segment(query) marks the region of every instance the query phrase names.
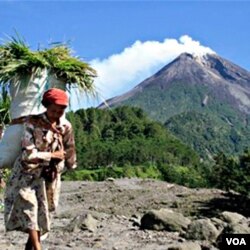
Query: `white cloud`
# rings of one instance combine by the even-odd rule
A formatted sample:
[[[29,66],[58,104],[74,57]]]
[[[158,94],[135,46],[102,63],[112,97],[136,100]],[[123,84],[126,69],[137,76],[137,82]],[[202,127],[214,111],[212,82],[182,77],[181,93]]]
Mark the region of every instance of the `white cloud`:
[[[166,38],[163,42],[155,41],[147,41],[145,42],[137,41],[130,47],[124,49],[121,53],[112,55],[105,59],[101,60],[97,58],[91,61],[90,65],[97,70],[98,76],[95,81],[95,84],[100,94],[100,99],[108,99],[115,96],[120,95],[128,91],[137,85],[142,81],[155,73],[183,52],[187,52],[192,54],[199,55],[210,53],[215,53],[210,48],[202,46],[199,41],[194,41],[191,37],[184,35],[179,38],[179,40]]]

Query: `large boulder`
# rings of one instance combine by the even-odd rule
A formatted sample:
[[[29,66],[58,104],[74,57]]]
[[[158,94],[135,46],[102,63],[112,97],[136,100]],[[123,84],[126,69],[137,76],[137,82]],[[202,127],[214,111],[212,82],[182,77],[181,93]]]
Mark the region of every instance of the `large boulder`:
[[[242,234],[250,234],[250,222],[247,218],[240,214],[232,212],[224,211],[225,212],[221,213],[220,218],[228,224],[224,227],[223,233]]]
[[[191,222],[188,218],[184,217],[181,213],[177,213],[169,209],[161,209],[159,210],[151,210],[144,214],[141,219],[141,228],[144,229],[160,230],[175,231],[182,231],[186,229],[187,227]]]
[[[225,211],[220,214],[220,219],[221,219],[227,223],[230,224],[236,224],[242,221],[246,220],[246,219],[243,215],[233,212],[232,212]]]
[[[250,234],[250,227],[249,223],[243,222],[242,223],[228,224],[224,229],[222,232],[222,234]]]
[[[220,232],[211,221],[210,219],[197,219],[199,220],[195,220],[191,223],[189,225],[187,229],[185,234],[183,235],[186,239],[205,240],[210,242],[214,242],[217,238],[220,233]]]

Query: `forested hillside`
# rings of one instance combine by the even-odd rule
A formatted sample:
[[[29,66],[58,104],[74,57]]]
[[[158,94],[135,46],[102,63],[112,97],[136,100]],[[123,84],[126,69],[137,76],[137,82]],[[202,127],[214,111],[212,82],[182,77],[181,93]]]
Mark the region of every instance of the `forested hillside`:
[[[244,119],[240,117],[229,115],[225,112],[225,116],[219,116],[215,115],[211,112],[207,112],[201,113],[193,111],[188,112],[184,112],[178,115],[172,117],[166,121],[165,125],[173,134],[179,138],[184,142],[189,145],[203,157],[211,160],[217,153],[223,152],[226,154],[236,155],[243,152],[249,147],[250,131],[250,126],[246,121],[244,124]]]
[[[75,134],[78,162],[78,172],[72,173],[70,178],[80,179],[78,178],[101,180],[108,176],[120,177],[123,176],[131,176],[148,177],[162,179],[167,179],[171,176],[181,176],[189,182],[195,183],[202,182],[198,168],[200,167],[200,159],[197,153],[172,135],[161,123],[152,121],[140,108],[123,106],[110,110],[103,110],[91,108],[86,110],[79,110],[74,113],[70,111],[67,115],[73,126]],[[192,178],[187,177],[192,174]]]
[[[227,190],[232,189],[244,193],[248,193],[248,187],[250,183],[249,169],[250,165],[250,151],[246,150],[244,154],[237,156],[228,156],[222,153],[218,154],[211,162],[203,162],[195,151],[183,143],[169,132],[161,123],[151,120],[140,108],[125,106],[121,106],[110,110],[106,109],[105,110],[92,108],[67,113],[67,117],[71,122],[73,126],[75,135],[78,163],[78,169],[65,175],[63,179],[80,180],[103,180],[108,177],[129,177],[152,178],[164,180],[192,187],[217,187]],[[208,122],[205,117],[200,121]],[[192,126],[188,129],[192,132]],[[195,114],[192,118],[196,119]]]
[[[199,163],[199,157],[191,148],[185,145],[168,132],[163,125],[148,118],[142,110],[138,108],[125,106],[110,110],[101,110],[92,108],[85,110],[79,110],[75,113],[72,112],[67,114],[68,118],[72,123],[74,128],[77,148],[78,162],[80,167],[90,169],[102,166],[131,164],[133,165],[145,163],[168,163],[184,165],[194,165]]]

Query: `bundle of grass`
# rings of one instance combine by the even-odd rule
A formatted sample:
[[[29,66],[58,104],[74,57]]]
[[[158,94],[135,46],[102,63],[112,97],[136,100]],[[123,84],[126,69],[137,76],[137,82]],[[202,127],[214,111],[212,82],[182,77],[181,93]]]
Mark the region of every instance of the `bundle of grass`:
[[[10,40],[0,46],[0,84],[4,85],[12,82],[13,81],[22,80],[24,76],[28,77],[32,75],[40,74],[42,70],[47,69],[47,73],[62,81],[70,86],[74,85],[84,92],[92,94],[95,92],[93,83],[93,79],[96,75],[96,71],[87,64],[76,57],[73,57],[71,49],[65,45],[61,44],[53,45],[52,48],[35,51],[31,51],[24,41],[19,38],[12,37]]]
[[[96,93],[93,80],[96,75],[96,71],[87,64],[78,58],[73,56],[70,48],[63,44],[56,44],[47,49],[42,50],[32,51],[23,39],[12,37],[6,42],[0,45],[0,88],[7,90],[10,95],[11,104],[10,105],[10,118],[13,119],[23,116],[40,113],[44,111],[41,101],[43,93],[48,89],[54,87],[70,91],[72,87],[78,88],[80,92],[90,95],[95,96]],[[5,130],[4,135],[0,143],[0,167],[8,167],[12,165],[21,148],[18,142],[23,130],[22,125],[11,125]]]

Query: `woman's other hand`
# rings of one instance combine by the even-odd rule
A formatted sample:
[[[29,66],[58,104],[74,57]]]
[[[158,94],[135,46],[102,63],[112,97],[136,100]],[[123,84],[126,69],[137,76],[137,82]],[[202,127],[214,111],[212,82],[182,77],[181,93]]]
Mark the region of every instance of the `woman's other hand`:
[[[61,150],[60,151],[56,151],[52,153],[51,154],[51,158],[54,159],[64,160],[65,158],[65,153],[66,155],[65,151]]]
[[[6,188],[4,187],[6,186],[5,182],[1,176],[0,177],[0,189]]]

